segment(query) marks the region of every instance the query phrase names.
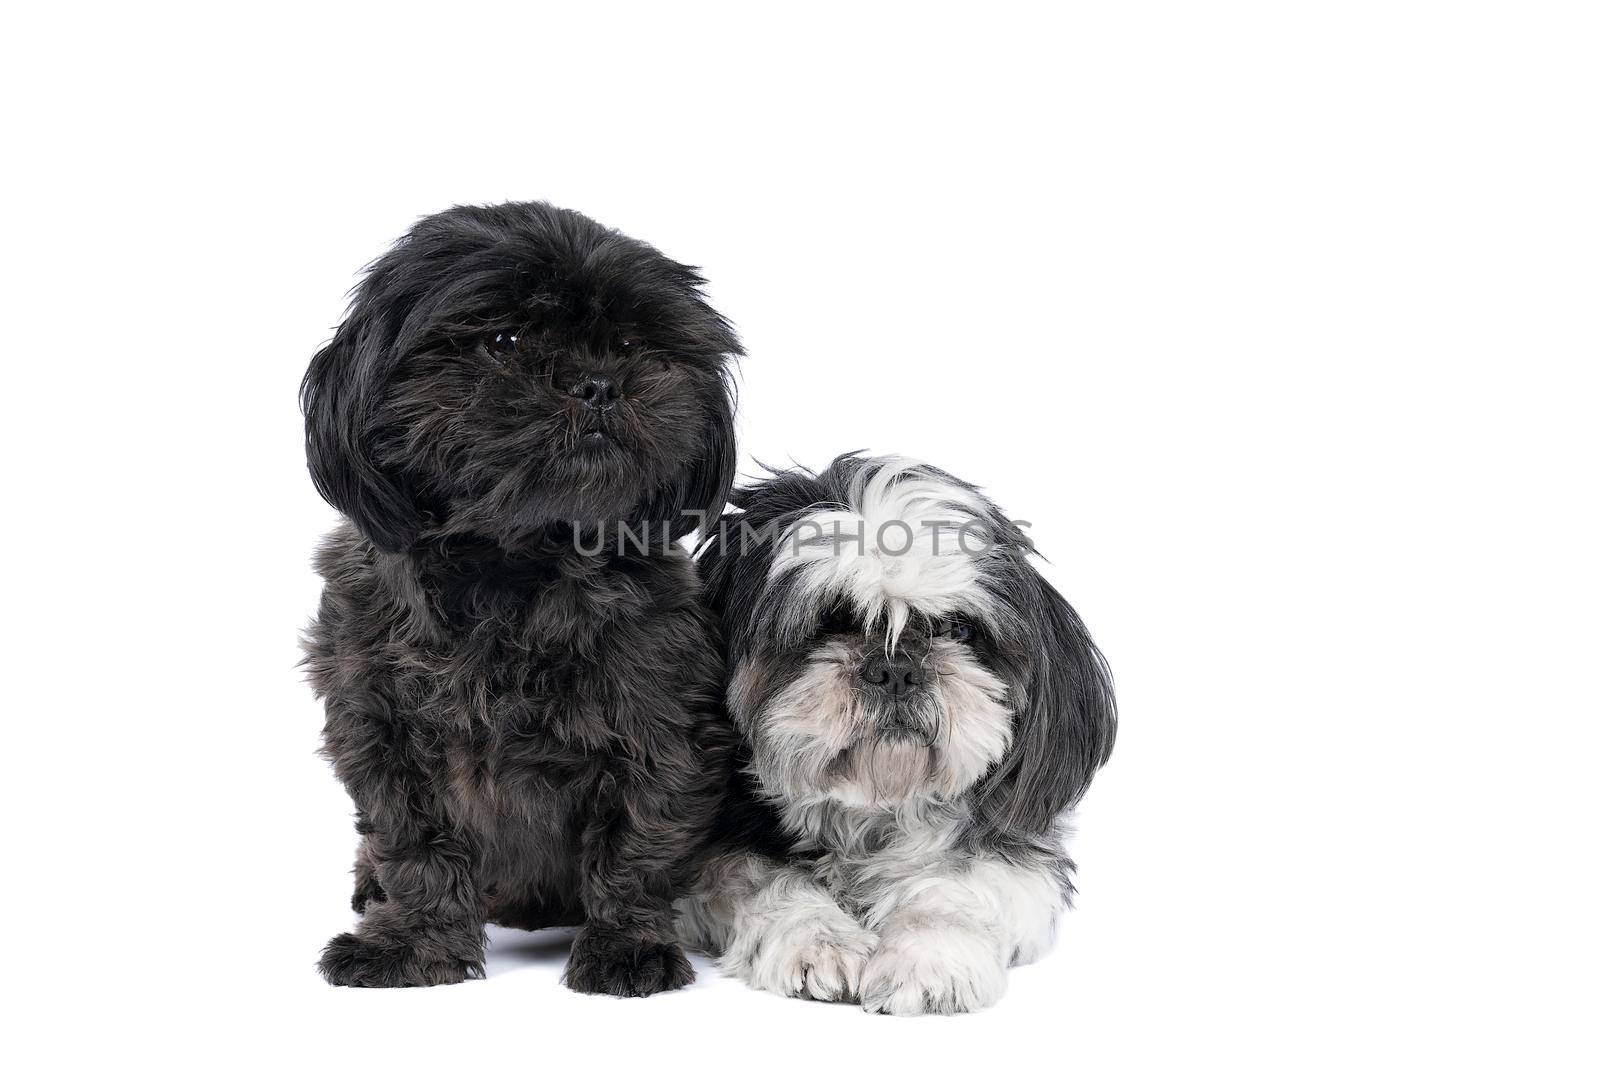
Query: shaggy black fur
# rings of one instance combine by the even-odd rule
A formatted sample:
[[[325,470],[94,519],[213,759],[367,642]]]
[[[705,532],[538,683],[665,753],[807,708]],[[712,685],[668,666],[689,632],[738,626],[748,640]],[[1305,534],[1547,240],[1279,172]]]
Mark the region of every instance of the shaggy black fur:
[[[696,271],[577,213],[531,203],[454,209],[423,220],[370,269],[332,341],[313,360],[302,387],[310,470],[321,493],[350,520],[331,535],[316,559],[326,590],[306,640],[310,678],[326,706],[325,751],[359,809],[355,908],[363,913],[358,929],[328,943],[320,969],[334,985],[401,986],[456,982],[483,974],[485,921],[530,928],[582,922],[564,978],[574,990],[632,996],[680,987],[694,976],[674,938],[672,908],[728,778],[732,736],[719,707],[723,667],[690,561],[660,546],[721,511],[733,471],[733,438],[727,367],[740,348],[728,323],[703,300]],[[667,528],[648,554],[615,536],[617,522]]]

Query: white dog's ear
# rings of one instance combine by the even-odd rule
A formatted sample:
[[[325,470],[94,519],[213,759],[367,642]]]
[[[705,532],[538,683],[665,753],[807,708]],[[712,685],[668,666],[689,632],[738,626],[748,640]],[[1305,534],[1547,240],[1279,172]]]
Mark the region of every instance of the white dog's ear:
[[[1109,668],[1074,609],[1025,561],[1026,580],[1014,591],[1020,615],[1029,621],[1032,646],[1014,722],[1011,749],[975,789],[979,820],[997,829],[1026,833],[1045,833],[1059,815],[1076,804],[1111,751],[1116,731],[1116,708]]]

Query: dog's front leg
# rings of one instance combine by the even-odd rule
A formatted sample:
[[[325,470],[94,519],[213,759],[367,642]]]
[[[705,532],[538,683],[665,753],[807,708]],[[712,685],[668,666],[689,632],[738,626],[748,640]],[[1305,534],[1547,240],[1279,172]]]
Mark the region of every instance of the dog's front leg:
[[[574,941],[563,981],[575,991],[628,997],[648,995],[685,986],[694,980],[694,971],[675,940],[673,901],[676,877],[686,865],[709,813],[705,803],[690,792],[673,790],[667,783],[642,783],[620,772],[600,794],[583,835],[581,893],[586,920]]]
[[[448,984],[483,976],[485,902],[473,876],[472,842],[446,819],[428,780],[428,771],[394,723],[355,715],[341,715],[331,708],[327,748],[343,781],[363,813],[361,854],[379,891],[368,897],[357,931],[334,937],[324,949],[319,966],[325,978],[334,985],[391,987]]]
[[[897,1015],[968,1012],[994,1004],[1006,990],[1006,968],[1012,963],[1030,962],[1048,948],[1068,892],[1064,866],[1056,862],[985,858],[956,863],[941,871],[925,871],[884,888],[869,915],[869,924],[881,934],[878,950],[868,962],[861,978],[861,1004],[868,1011]]]
[[[721,968],[759,990],[824,1001],[847,1000],[856,997],[863,968],[877,944],[877,937],[846,912],[806,866],[779,862],[751,852],[740,851],[720,856],[706,865],[693,895],[680,902],[680,928],[691,943],[718,955]]]
[[[374,830],[370,820],[363,814],[358,812],[356,823],[357,832],[361,836],[352,873],[354,877],[354,887],[351,899],[352,909],[359,914],[364,912],[370,903],[383,901],[387,898],[377,878],[375,863],[371,856],[366,836]]]

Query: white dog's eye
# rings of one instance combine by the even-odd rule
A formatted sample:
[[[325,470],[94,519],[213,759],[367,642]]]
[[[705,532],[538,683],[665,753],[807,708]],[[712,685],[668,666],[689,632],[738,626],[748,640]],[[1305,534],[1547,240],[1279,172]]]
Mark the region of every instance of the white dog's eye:
[[[841,604],[834,604],[820,618],[817,632],[820,637],[833,637],[856,632],[859,628],[853,613]]]
[[[943,635],[954,641],[965,643],[971,640],[974,635],[974,629],[966,620],[958,618],[947,620],[945,631]]]

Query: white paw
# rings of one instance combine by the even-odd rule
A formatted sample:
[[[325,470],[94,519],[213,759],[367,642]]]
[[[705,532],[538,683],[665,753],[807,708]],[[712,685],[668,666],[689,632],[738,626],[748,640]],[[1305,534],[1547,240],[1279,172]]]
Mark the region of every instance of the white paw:
[[[862,970],[877,946],[877,936],[841,914],[793,918],[769,927],[757,943],[750,946],[745,962],[736,969],[751,986],[783,995],[826,1001],[853,999],[858,991]]]
[[[860,1002],[865,1011],[890,1015],[947,1014],[970,1012],[987,1007],[999,1000],[1006,986],[1005,967],[997,946],[977,929],[945,920],[896,929],[886,935],[861,975]]]

